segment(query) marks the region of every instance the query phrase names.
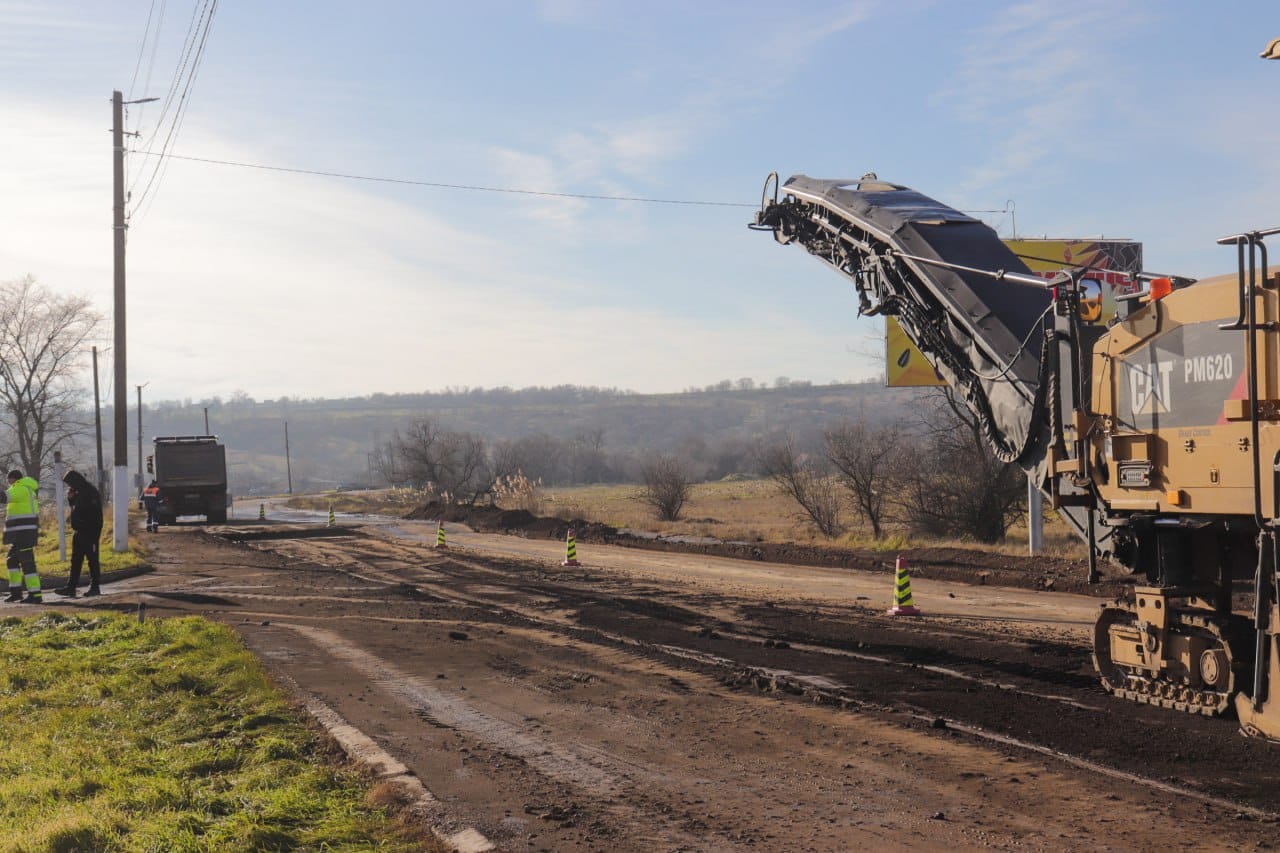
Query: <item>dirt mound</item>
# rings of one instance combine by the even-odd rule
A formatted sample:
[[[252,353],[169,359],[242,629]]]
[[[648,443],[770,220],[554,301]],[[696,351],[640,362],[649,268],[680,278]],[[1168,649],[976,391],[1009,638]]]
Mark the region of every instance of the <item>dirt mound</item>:
[[[418,520],[440,520],[465,524],[474,530],[537,538],[563,539],[571,528],[578,542],[611,544],[637,548],[790,564],[876,571],[889,571],[898,555],[907,558],[912,576],[958,581],[984,585],[1016,587],[1114,597],[1133,580],[1119,567],[1102,563],[1103,583],[1087,585],[1087,565],[1084,561],[1042,556],[1014,556],[974,548],[942,547],[922,547],[893,552],[864,549],[843,549],[795,543],[736,542],[684,536],[640,535],[586,520],[538,517],[525,510],[505,510],[495,507],[466,507],[431,502],[414,509],[405,517]]]
[[[417,520],[440,520],[465,524],[474,530],[537,538],[564,539],[569,530],[573,530],[577,540],[599,543],[615,543],[619,536],[618,530],[611,526],[583,520],[538,517],[526,510],[506,510],[496,507],[468,507],[431,502],[413,510],[404,517]]]

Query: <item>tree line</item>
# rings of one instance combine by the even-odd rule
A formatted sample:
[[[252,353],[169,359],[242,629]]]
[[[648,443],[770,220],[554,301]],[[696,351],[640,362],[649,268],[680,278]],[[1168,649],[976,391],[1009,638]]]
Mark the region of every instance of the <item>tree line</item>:
[[[447,429],[431,418],[420,419],[379,446],[374,455],[376,472],[390,484],[429,490],[440,499],[461,504],[496,503],[503,483],[516,478],[545,486],[628,481],[643,485],[641,498],[660,520],[678,520],[694,484],[733,474],[767,477],[796,504],[798,515],[822,535],[835,538],[848,530],[851,518],[865,523],[877,539],[895,528],[936,537],[999,541],[1025,508],[1026,478],[1020,468],[994,459],[975,415],[946,388],[925,397],[911,419],[878,424],[865,418],[841,420],[823,429],[819,441],[802,442],[788,432],[749,442],[688,441],[667,452],[636,455],[609,451],[604,430],[587,430],[565,440],[536,434],[519,439],[490,441],[478,433]]]
[[[882,538],[892,526],[935,537],[971,539],[986,543],[1000,540],[1025,509],[1026,476],[1018,466],[998,461],[993,455],[977,417],[948,388],[938,389],[916,410],[914,419],[873,426],[865,421],[845,421],[824,430],[821,448],[811,452],[799,452],[790,438],[774,442],[762,451],[762,471],[793,499],[803,518],[824,536],[833,537],[846,531],[849,514],[868,524],[875,538]]]
[[[780,376],[768,391],[751,379],[728,380],[680,395],[640,395],[616,389],[569,386],[535,389],[456,389],[410,398],[433,403],[424,415],[400,417],[387,438],[373,440],[344,471],[348,478],[363,470],[366,485],[428,486],[457,503],[493,502],[514,483],[560,485],[631,482],[643,484],[645,498],[659,518],[678,519],[693,484],[735,475],[768,477],[795,502],[799,515],[823,536],[845,533],[852,518],[866,524],[877,538],[894,528],[946,537],[998,541],[1024,508],[1025,478],[1018,468],[994,460],[973,413],[947,391],[898,397],[899,417],[885,417],[885,405],[865,406],[852,416],[845,398],[877,402],[882,389],[866,385],[822,389]],[[83,409],[82,373],[88,344],[103,320],[86,298],[58,295],[29,276],[0,284],[0,465],[40,477],[57,449],[73,464],[88,458],[91,414]],[[289,401],[329,458],[353,454],[352,448],[317,411],[353,411],[353,401]],[[556,415],[569,423],[585,410],[594,413],[598,423],[558,435],[531,427]],[[241,436],[267,442],[272,419],[228,419],[226,410],[216,416],[242,428]],[[154,406],[156,420],[176,414],[190,420],[190,403]],[[225,408],[242,412],[264,407],[239,391]],[[403,402],[400,395],[371,395],[367,400]],[[369,424],[348,416],[359,435]],[[471,422],[491,427],[479,430],[457,425]]]

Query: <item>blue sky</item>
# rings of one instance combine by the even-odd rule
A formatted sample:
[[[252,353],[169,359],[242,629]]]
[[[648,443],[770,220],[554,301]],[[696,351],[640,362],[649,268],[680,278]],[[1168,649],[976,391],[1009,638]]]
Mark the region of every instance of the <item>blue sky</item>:
[[[1144,242],[1148,267],[1197,277],[1230,270],[1234,258],[1213,241],[1224,233],[1279,224],[1280,159],[1274,156],[1280,64],[1257,58],[1280,24],[1275,3],[971,2],[698,3],[546,2],[221,2],[174,153],[191,156],[455,184],[756,204],[767,172],[850,178],[871,170],[964,209],[1001,209],[1012,199],[1019,231],[1025,235],[1130,237]],[[153,398],[332,396],[469,386],[589,384],[668,392],[728,378],[842,380],[875,375],[879,321],[858,320],[852,287],[809,258],[746,229],[751,207],[674,206],[523,196],[337,180],[172,160],[130,226],[130,384],[146,382]],[[108,314],[111,297],[109,93],[130,88],[149,11],[166,10],[152,67],[145,52],[132,96],[165,95],[196,0],[0,1],[0,113],[6,117],[0,185],[0,281],[31,273],[56,290],[88,295]],[[157,127],[158,105],[130,108],[129,126],[146,137]],[[1014,224],[1003,214],[983,215],[1006,236]],[[133,156],[130,172],[146,174],[146,160]]]

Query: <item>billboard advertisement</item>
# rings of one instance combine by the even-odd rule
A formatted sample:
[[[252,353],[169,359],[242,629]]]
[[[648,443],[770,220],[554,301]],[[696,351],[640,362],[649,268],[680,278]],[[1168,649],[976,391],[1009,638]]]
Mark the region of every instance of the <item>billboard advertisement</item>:
[[[1131,240],[1115,239],[1072,239],[1018,238],[1003,241],[1035,273],[1050,279],[1062,270],[1081,266],[1092,268],[1086,275],[1101,284],[1101,322],[1107,322],[1116,312],[1115,296],[1139,289],[1126,275],[1142,271],[1142,244]],[[886,317],[886,378],[888,387],[910,387],[937,386],[945,384],[930,364],[913,344],[893,317]]]

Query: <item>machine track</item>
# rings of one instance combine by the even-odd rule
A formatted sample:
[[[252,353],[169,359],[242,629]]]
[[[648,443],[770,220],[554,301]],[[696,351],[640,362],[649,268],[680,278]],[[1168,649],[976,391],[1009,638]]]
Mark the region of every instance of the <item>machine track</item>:
[[[1164,674],[1156,675],[1111,660],[1111,627],[1122,625],[1137,625],[1137,616],[1131,604],[1122,603],[1104,608],[1095,626],[1094,664],[1104,688],[1118,698],[1194,715],[1212,717],[1226,714],[1232,710],[1234,697],[1240,687],[1240,679],[1247,668],[1247,663],[1238,652],[1241,644],[1232,642],[1233,638],[1218,619],[1198,613],[1179,612],[1165,634],[1170,635],[1198,635],[1208,641],[1208,650],[1219,653],[1211,659],[1216,662],[1208,679],[1214,686],[1197,688],[1185,680],[1176,680]]]

